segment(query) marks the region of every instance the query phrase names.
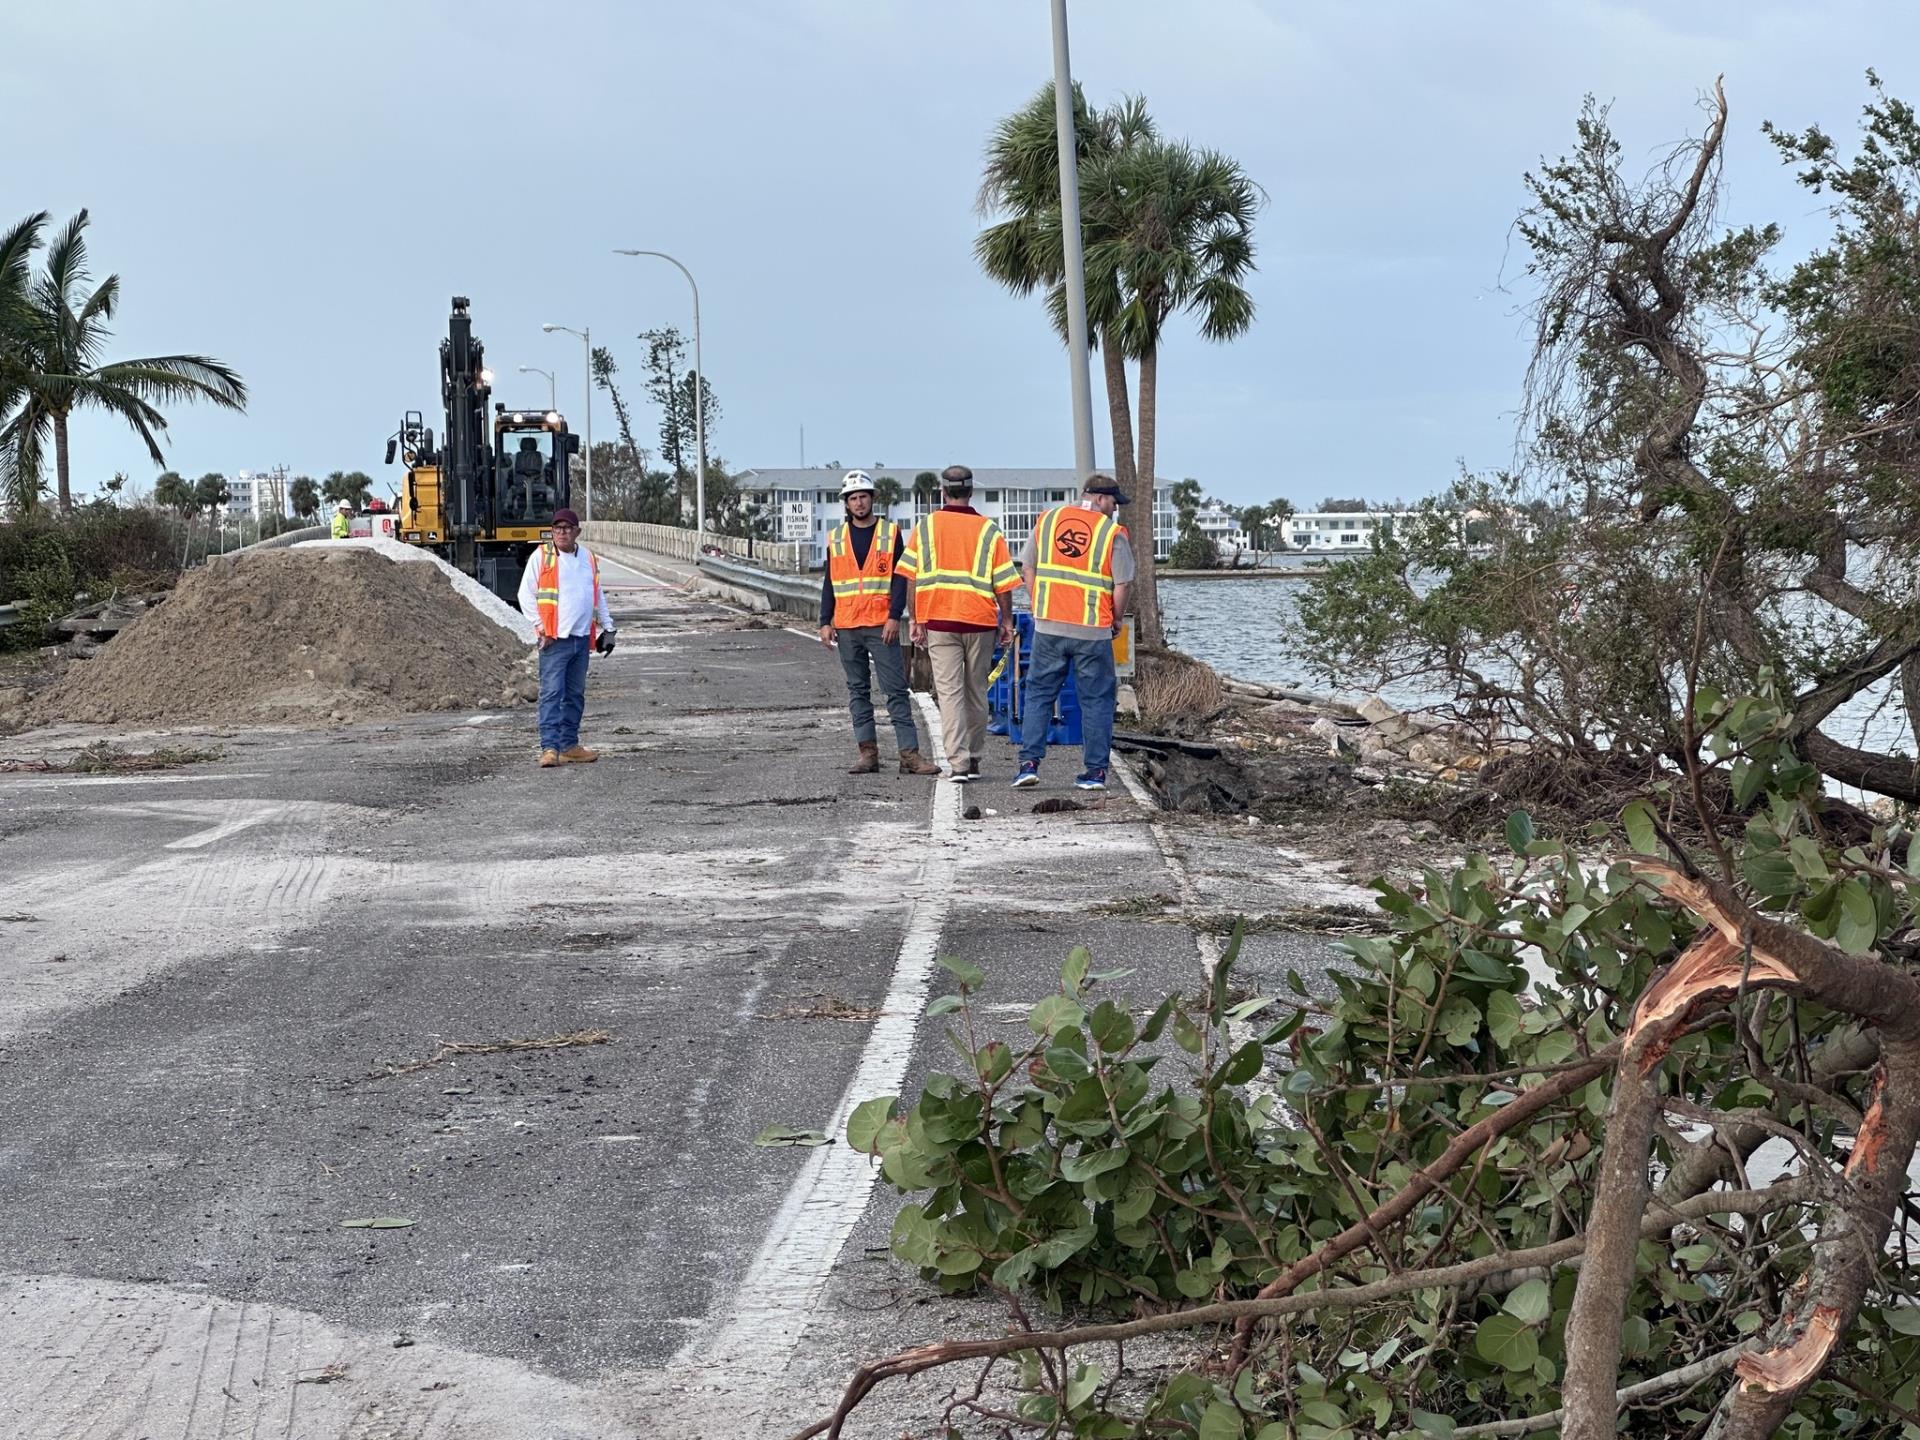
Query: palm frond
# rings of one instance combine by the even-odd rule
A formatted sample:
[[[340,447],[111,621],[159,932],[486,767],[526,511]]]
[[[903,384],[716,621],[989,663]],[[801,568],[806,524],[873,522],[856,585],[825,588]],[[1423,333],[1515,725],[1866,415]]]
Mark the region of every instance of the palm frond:
[[[87,253],[84,234],[89,222],[89,212],[83,207],[55,235],[48,246],[46,264],[40,286],[39,308],[49,311],[71,309],[70,296],[88,280]]]
[[[0,430],[0,492],[17,510],[35,509],[44,490],[44,454],[52,423],[52,413],[30,399]]]
[[[121,417],[145,441],[150,457],[156,465],[164,465],[165,459],[158,436],[168,428],[165,418],[141,395],[124,386],[102,384],[97,375],[89,378],[76,387],[74,398],[75,408],[86,407],[100,409]]]
[[[77,313],[76,318],[83,326],[90,322],[110,320],[115,312],[119,297],[119,278],[117,274],[110,276],[88,296]]]
[[[205,400],[227,409],[244,410],[249,393],[238,373],[222,362],[205,356],[176,355],[117,362],[95,370],[88,378],[104,386],[125,388],[146,400],[156,402]]]

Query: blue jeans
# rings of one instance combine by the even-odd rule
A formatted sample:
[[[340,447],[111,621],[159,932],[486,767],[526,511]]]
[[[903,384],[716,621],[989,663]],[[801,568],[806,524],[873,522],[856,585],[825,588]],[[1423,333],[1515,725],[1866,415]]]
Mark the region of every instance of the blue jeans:
[[[1072,670],[1081,712],[1083,758],[1087,771],[1104,770],[1109,764],[1117,694],[1117,679],[1111,641],[1106,638],[1078,639],[1035,631],[1029,668],[1024,678],[1021,761],[1042,761],[1047,751],[1046,737],[1054,706],[1070,666]]]
[[[849,705],[856,741],[870,744],[877,739],[869,661],[878,678],[900,750],[917,750],[919,746],[901,646],[884,643],[882,626],[836,629],[837,648],[849,692]]]
[[[540,690],[538,711],[541,749],[562,751],[578,745],[590,651],[590,637],[582,635],[552,639],[539,651],[539,672]]]

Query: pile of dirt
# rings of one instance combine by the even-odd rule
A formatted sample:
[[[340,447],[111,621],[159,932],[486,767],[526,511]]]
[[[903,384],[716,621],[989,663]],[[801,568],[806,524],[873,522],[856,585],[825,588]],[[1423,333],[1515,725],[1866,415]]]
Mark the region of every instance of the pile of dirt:
[[[27,709],[31,722],[121,723],[262,722],[322,724],[427,710],[497,708],[538,697],[531,650],[460,595],[437,565],[402,565],[369,550],[277,549],[240,554],[188,573],[167,603],[130,624],[92,660],[74,664],[60,682],[34,697]]]

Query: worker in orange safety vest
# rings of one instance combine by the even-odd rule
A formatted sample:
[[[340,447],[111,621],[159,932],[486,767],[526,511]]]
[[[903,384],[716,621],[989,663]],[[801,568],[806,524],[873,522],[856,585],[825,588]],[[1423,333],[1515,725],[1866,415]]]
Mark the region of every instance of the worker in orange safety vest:
[[[1024,575],[1032,598],[1034,637],[1024,686],[1020,762],[1013,787],[1037,786],[1056,699],[1071,668],[1080,711],[1084,770],[1074,782],[1082,790],[1106,789],[1117,694],[1113,639],[1120,631],[1135,570],[1128,532],[1113,516],[1126,499],[1112,478],[1095,473],[1085,481],[1080,501],[1047,511],[1038,519],[1023,556]]]
[[[897,568],[911,583],[913,606],[912,644],[927,648],[936,689],[951,780],[963,784],[978,776],[985,746],[987,716],[986,693],[996,635],[1002,644],[1013,641],[1012,593],[1021,583],[999,524],[970,507],[974,478],[968,466],[954,465],[942,472],[943,507],[925,517],[905,550]]]
[[[542,767],[597,761],[599,753],[580,744],[579,729],[583,711],[589,652],[611,654],[615,641],[615,628],[600,581],[598,558],[579,542],[580,522],[575,512],[565,507],[554,512],[551,538],[528,559],[518,592],[519,609],[534,618],[539,656],[539,723]]]
[[[829,535],[826,573],[822,582],[819,639],[824,646],[837,646],[846,681],[858,754],[849,774],[872,774],[880,769],[872,690],[873,673],[877,673],[895,735],[901,775],[937,775],[939,768],[922,756],[899,633],[908,591],[896,568],[905,544],[900,530],[890,517],[875,515],[875,484],[865,470],[846,473],[840,494],[847,518]]]

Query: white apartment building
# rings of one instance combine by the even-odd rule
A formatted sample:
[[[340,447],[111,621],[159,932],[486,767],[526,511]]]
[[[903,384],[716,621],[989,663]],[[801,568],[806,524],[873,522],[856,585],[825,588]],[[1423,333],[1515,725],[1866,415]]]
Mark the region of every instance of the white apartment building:
[[[289,513],[287,490],[289,481],[285,466],[267,470],[241,470],[227,478],[227,488],[230,498],[225,512],[232,517],[247,515],[257,520],[265,515],[285,516]]]
[[[736,478],[742,492],[770,509],[776,541],[812,541],[815,564],[824,566],[828,533],[845,517],[839,493],[845,469],[747,469]],[[1069,467],[1032,469],[974,469],[973,506],[999,523],[1017,557],[1039,514],[1078,495],[1078,473]],[[876,483],[890,477],[900,488],[903,499],[891,508],[891,517],[910,526],[930,508],[925,499],[915,501],[915,478],[923,471],[937,475],[944,465],[904,467],[863,467]],[[1154,489],[1154,539],[1156,556],[1164,559],[1176,536],[1177,518],[1170,497],[1171,483],[1163,480]],[[931,508],[940,504],[936,492]]]

